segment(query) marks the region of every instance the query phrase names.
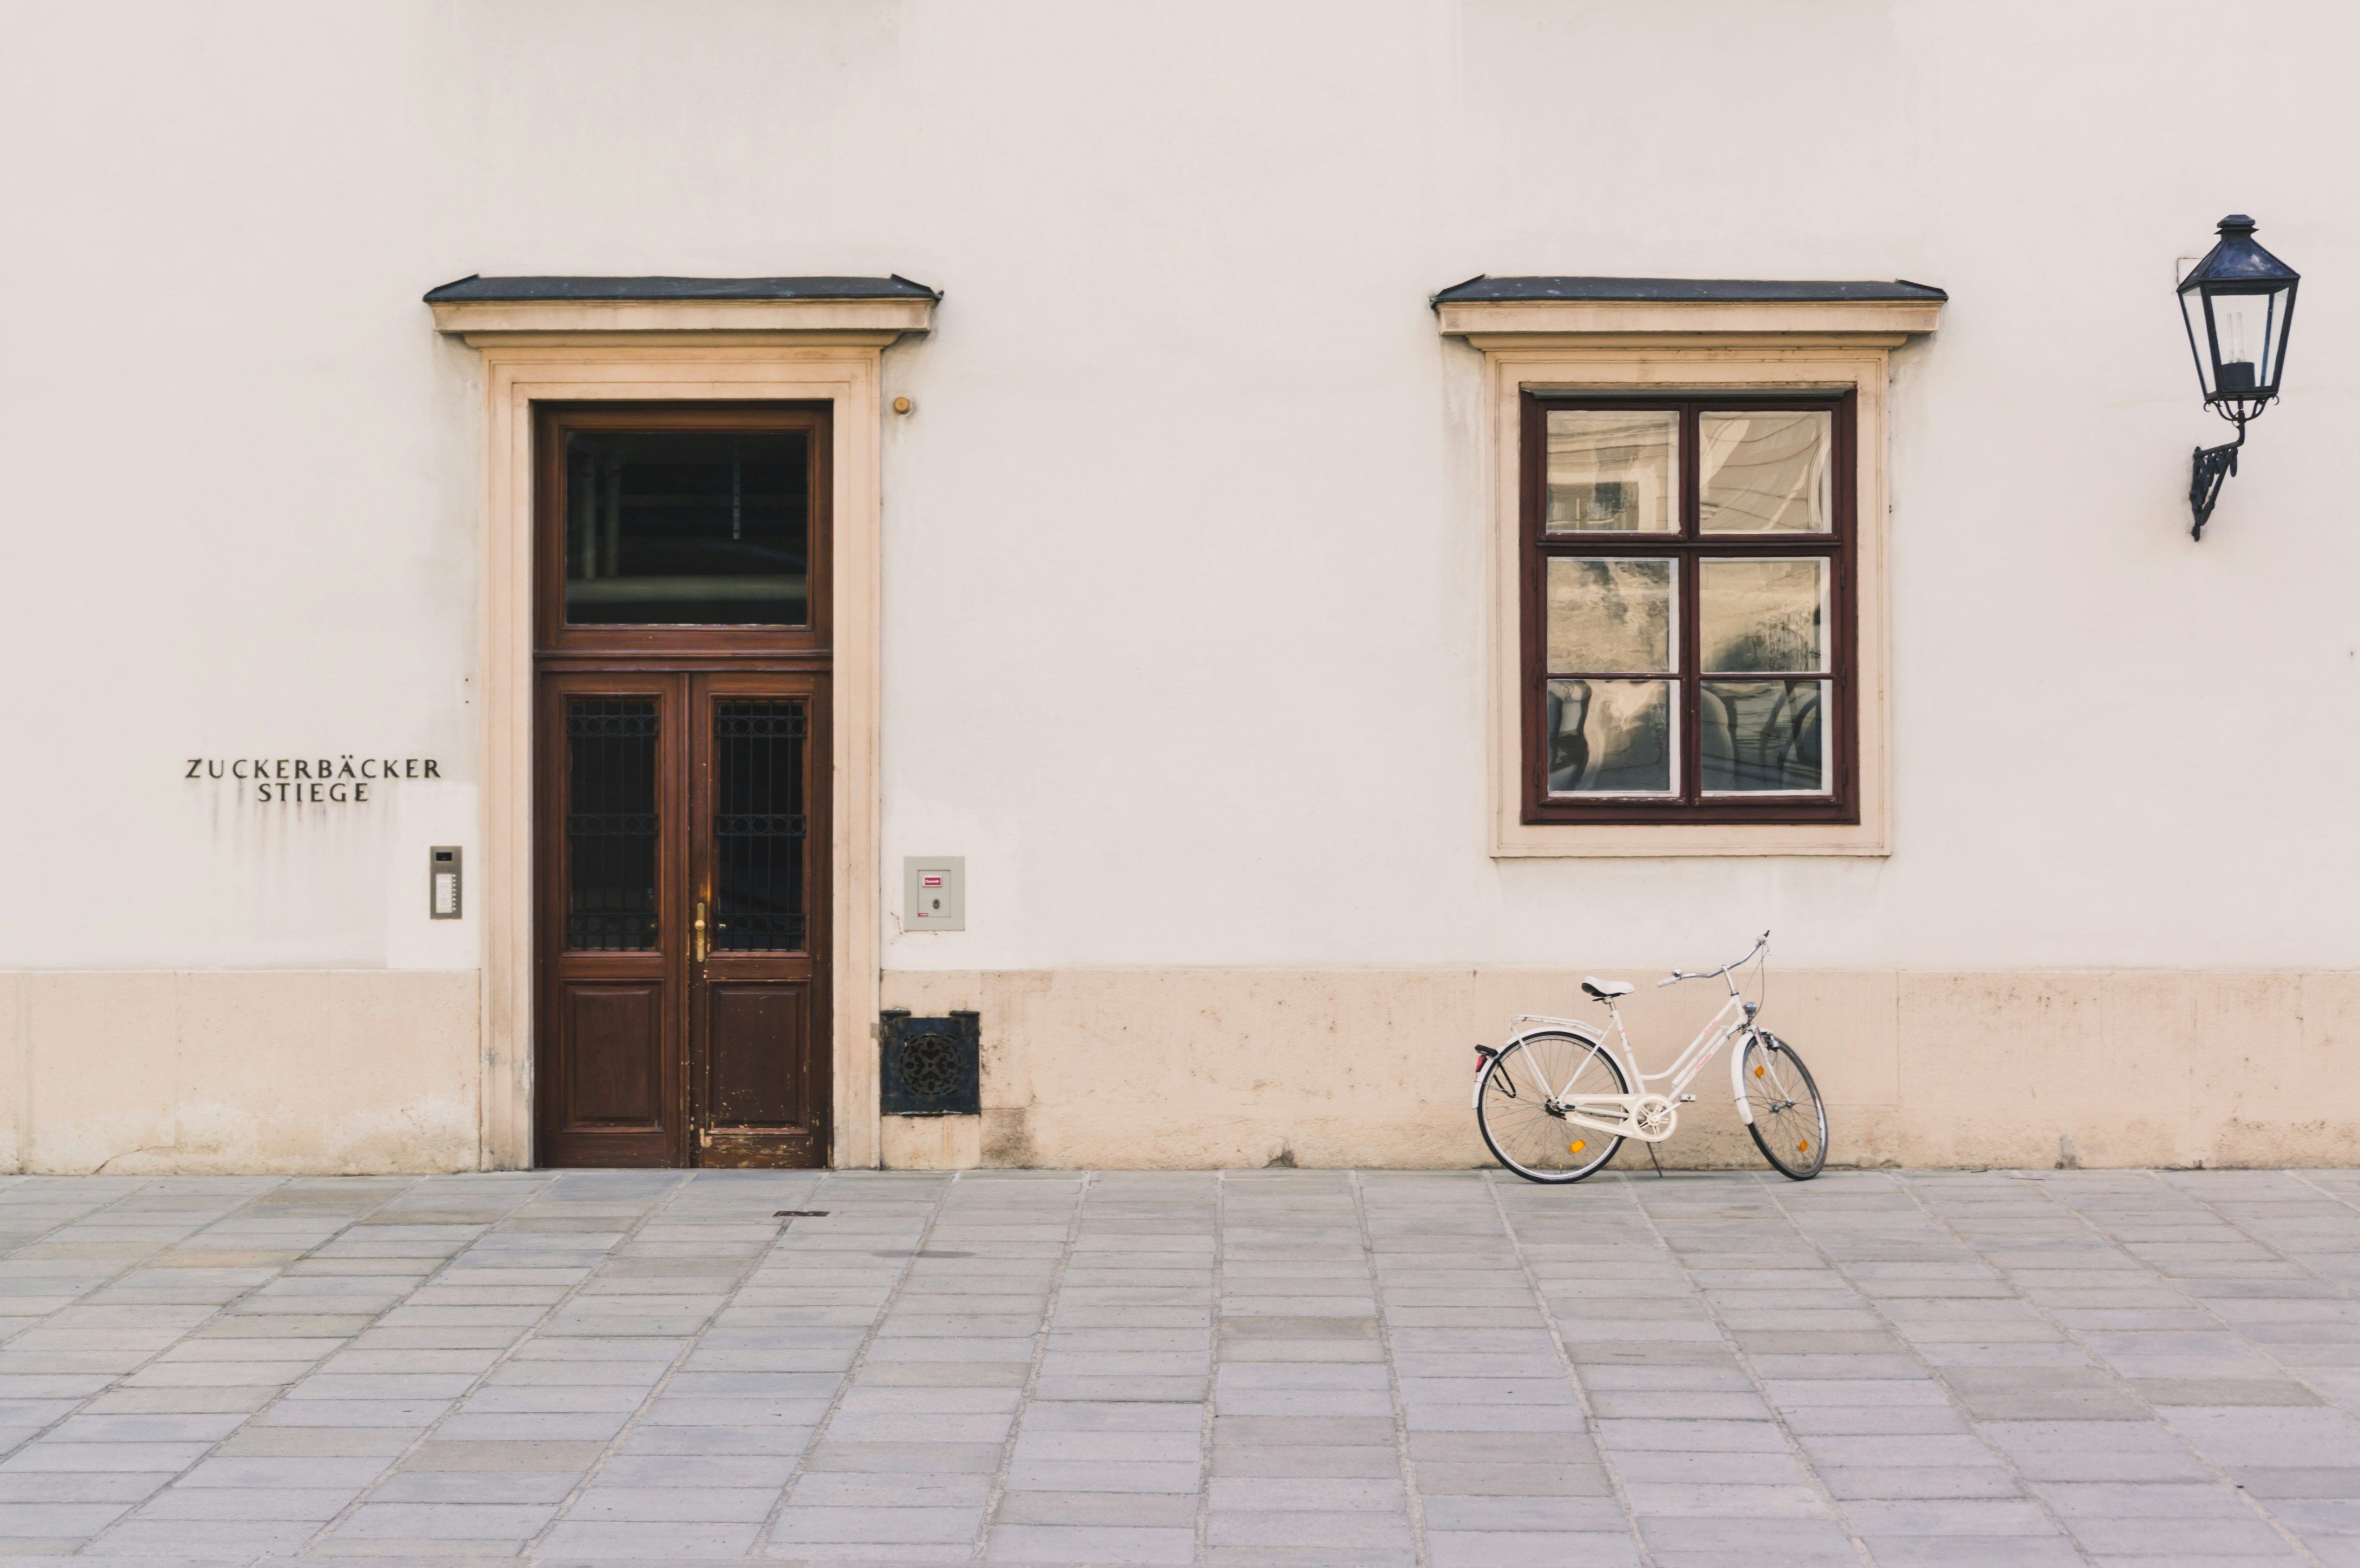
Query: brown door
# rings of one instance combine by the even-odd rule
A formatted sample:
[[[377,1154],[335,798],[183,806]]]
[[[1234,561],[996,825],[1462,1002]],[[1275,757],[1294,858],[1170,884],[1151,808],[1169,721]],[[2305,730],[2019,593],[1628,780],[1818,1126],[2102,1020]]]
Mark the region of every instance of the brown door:
[[[681,1114],[687,959],[683,912],[686,750],[677,677],[601,673],[544,676],[541,681],[537,930],[541,952],[536,1086],[540,1161],[544,1164],[666,1166],[685,1163],[685,1126]]]
[[[543,677],[542,933],[544,947],[540,1092],[542,1163],[553,1165],[806,1166],[824,1162],[827,1084],[825,676],[791,673],[565,672]]]
[[[814,1166],[827,1158],[829,1085],[828,422],[825,410],[794,406],[543,407],[537,417],[539,524],[536,739],[537,1160],[550,1166]]]
[[[687,861],[691,917],[688,1116],[695,1139],[693,1164],[726,1166],[815,1166],[824,1162],[828,1081],[826,970],[826,680],[825,676],[732,673],[689,677],[693,763]]]

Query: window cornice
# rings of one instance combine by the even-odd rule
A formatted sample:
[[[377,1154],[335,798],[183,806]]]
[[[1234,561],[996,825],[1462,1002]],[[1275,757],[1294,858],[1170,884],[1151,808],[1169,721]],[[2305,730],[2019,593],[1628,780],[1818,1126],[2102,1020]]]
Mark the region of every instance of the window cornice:
[[[500,343],[610,340],[680,333],[748,343],[789,342],[883,347],[906,334],[929,331],[939,291],[901,278],[812,277],[750,278],[539,277],[470,278],[439,287],[424,296],[438,329],[479,347]]]
[[[1657,337],[1674,341],[1809,338],[1879,347],[1897,346],[1910,335],[1935,332],[1947,292],[1938,288],[1907,282],[1557,277],[1480,278],[1439,291],[1431,300],[1441,332],[1488,351],[1523,346],[1570,346],[1588,342]]]

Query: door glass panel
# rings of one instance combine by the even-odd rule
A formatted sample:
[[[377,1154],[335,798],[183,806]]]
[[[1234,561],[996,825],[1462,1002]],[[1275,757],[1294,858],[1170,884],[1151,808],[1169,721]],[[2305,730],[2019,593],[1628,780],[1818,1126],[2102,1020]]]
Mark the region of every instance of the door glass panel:
[[[1702,682],[1699,718],[1699,746],[1703,789],[1709,793],[1827,792],[1831,788],[1825,763],[1824,717],[1830,706],[1831,687],[1827,681],[1709,681]]]
[[[1698,419],[1701,528],[1708,532],[1828,532],[1831,527],[1832,414],[1824,410],[1702,413]]]
[[[714,724],[714,797],[713,844],[715,920],[712,944],[716,951],[801,951],[805,945],[804,844],[806,833],[803,769],[806,724],[803,702],[780,700],[728,700],[716,702]]]
[[[1675,627],[1673,561],[1663,559],[1549,557],[1546,562],[1547,632],[1546,661],[1549,671],[1599,673],[1659,673],[1672,670]]]
[[[1679,527],[1675,458],[1680,414],[1667,410],[1559,409],[1547,411],[1545,528],[1546,532],[1676,532]]]
[[[1828,617],[1829,561],[1824,558],[1707,559],[1700,563],[1699,618],[1701,636],[1701,669],[1708,672],[1816,672],[1827,670],[1825,631]]]
[[[1670,681],[1549,681],[1546,716],[1549,791],[1553,794],[1654,795],[1671,792],[1676,774]]]
[[[567,796],[565,819],[566,945],[575,951],[648,951],[656,947],[658,915],[656,883],[658,829],[656,767],[658,730],[657,704],[654,697],[574,697],[566,707]]]
[[[647,624],[802,626],[809,623],[809,435],[803,430],[727,432],[573,430],[566,435],[565,621],[572,625]]]

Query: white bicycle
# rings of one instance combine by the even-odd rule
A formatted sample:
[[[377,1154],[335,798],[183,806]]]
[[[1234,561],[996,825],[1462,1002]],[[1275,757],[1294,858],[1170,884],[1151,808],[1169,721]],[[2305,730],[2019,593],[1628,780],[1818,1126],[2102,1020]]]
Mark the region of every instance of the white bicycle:
[[[1712,972],[1674,973],[1658,985],[1720,977],[1728,983],[1729,999],[1664,1073],[1642,1074],[1614,1002],[1635,988],[1631,983],[1586,977],[1581,988],[1606,1007],[1620,1055],[1597,1027],[1584,1020],[1523,1015],[1504,1046],[1480,1046],[1473,1102],[1483,1140],[1503,1166],[1529,1181],[1550,1183],[1576,1182],[1604,1168],[1628,1138],[1654,1145],[1670,1138],[1677,1127],[1678,1106],[1696,1098],[1685,1091],[1723,1046],[1737,1040],[1731,1073],[1736,1110],[1771,1166],[1794,1181],[1810,1180],[1824,1165],[1828,1138],[1825,1108],[1811,1074],[1793,1048],[1757,1023],[1761,1004],[1743,997],[1736,973],[1767,953],[1768,931],[1746,955]]]

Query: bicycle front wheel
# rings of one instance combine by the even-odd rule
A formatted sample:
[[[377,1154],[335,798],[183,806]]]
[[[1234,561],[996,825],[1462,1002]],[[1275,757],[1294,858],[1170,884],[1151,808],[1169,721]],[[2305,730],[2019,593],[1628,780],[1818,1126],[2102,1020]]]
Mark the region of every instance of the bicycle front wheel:
[[[1598,1044],[1568,1032],[1547,1032],[1523,1037],[1503,1049],[1486,1067],[1477,1104],[1479,1127],[1489,1149],[1503,1166],[1530,1181],[1562,1184],[1580,1181],[1605,1166],[1620,1148],[1622,1138],[1570,1123],[1548,1103],[1586,1094],[1621,1094],[1628,1092],[1623,1073],[1612,1057]]]
[[[1749,1131],[1765,1159],[1784,1175],[1797,1181],[1814,1178],[1824,1166],[1828,1137],[1826,1113],[1813,1077],[1792,1048],[1774,1035],[1758,1030],[1748,1036],[1741,1063],[1741,1081],[1751,1115]]]

